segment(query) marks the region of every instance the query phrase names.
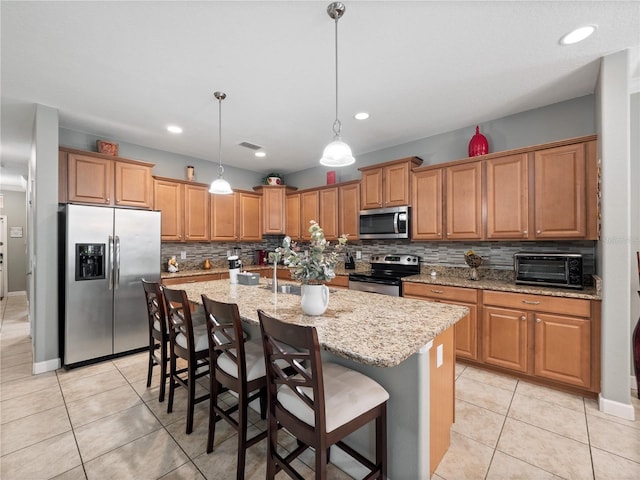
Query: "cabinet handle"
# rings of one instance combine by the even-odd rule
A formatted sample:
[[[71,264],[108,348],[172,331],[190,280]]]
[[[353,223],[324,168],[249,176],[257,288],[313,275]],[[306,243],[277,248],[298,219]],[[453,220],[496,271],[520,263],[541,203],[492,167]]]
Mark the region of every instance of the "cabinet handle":
[[[522,300],[522,303],[532,305],[538,305],[542,302],[538,301],[532,301]]]
[[[541,232],[541,230],[536,230],[536,234],[540,234]]]
[[[526,315],[525,317],[524,315],[519,318],[523,321],[527,320],[526,319]]]
[[[448,231],[446,235],[449,236],[452,234],[449,232]]]
[[[107,204],[110,202],[110,198],[106,198],[105,200],[105,204],[106,202]]]
[[[523,232],[523,235],[527,235],[528,233],[527,229],[526,231],[525,229]]]
[[[431,290],[432,293],[441,294],[445,292],[441,290],[431,289]]]
[[[540,318],[536,318],[536,323],[541,323],[541,319]]]

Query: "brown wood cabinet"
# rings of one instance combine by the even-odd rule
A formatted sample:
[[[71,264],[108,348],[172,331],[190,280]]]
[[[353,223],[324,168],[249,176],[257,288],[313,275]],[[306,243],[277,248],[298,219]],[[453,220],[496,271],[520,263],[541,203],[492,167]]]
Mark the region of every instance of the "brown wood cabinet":
[[[162,211],[161,230],[161,241],[177,241],[181,242],[192,241],[208,241],[210,237],[209,218],[209,200],[208,185],[159,177],[153,177],[154,193],[153,198],[154,209]]]
[[[326,239],[329,240],[334,240],[338,238],[339,234],[339,223],[338,204],[339,200],[338,191],[338,187],[333,187],[329,188],[324,188],[319,190],[319,218],[318,222],[322,228]]]
[[[238,213],[239,223],[239,241],[262,241],[261,196],[250,192],[240,191],[236,193],[238,196],[238,205],[239,209]]]
[[[178,277],[170,278],[163,278],[162,283],[167,286],[186,283],[205,282],[203,281],[221,280],[223,274],[219,273],[210,273],[212,274],[195,275]]]
[[[346,234],[350,241],[359,239],[360,182],[358,181],[341,184],[338,189],[339,196],[338,203],[339,207],[338,212],[339,235]]]
[[[410,177],[412,168],[420,165],[423,161],[417,157],[410,157],[358,169],[362,172],[361,185],[361,200],[360,205],[361,209],[383,208],[397,206],[410,205],[411,199],[411,182]]]
[[[211,225],[211,233],[210,237],[212,241],[226,241],[230,242],[238,240],[238,206],[236,194],[224,195],[215,195],[210,195]]]
[[[583,238],[587,237],[587,168],[584,144],[576,144],[542,150],[535,152],[534,157],[535,183],[534,218],[536,239]]]
[[[403,282],[403,297],[422,299],[457,305],[464,306],[469,308],[469,315],[458,322],[454,325],[455,333],[455,353],[457,357],[465,358],[473,360],[478,360],[478,340],[477,336],[478,328],[478,291],[474,289],[458,287],[435,285],[413,282]]]
[[[454,342],[454,328],[449,328],[435,338],[429,353],[430,371],[429,383],[430,387],[430,475],[432,475],[444,456],[450,445],[451,428],[455,417],[455,365]]]
[[[254,187],[254,191],[262,195],[262,216],[263,222],[262,233],[271,235],[278,234],[284,234],[286,231],[286,195],[298,189],[283,185],[263,185]]]
[[[300,192],[300,226],[301,232],[300,237],[304,240],[310,240],[310,235],[309,231],[310,221],[314,220],[319,223],[320,213],[320,199],[318,190],[312,190],[308,191]]]
[[[446,195],[446,238],[450,240],[460,240],[481,239],[483,235],[482,224],[482,166],[480,161],[451,166],[445,169]]]
[[[485,161],[486,171],[486,239],[527,239],[529,235],[529,166],[527,153],[497,158]]]
[[[301,239],[301,198],[299,193],[294,194],[290,194],[286,196],[286,209],[285,207],[286,217],[285,234],[289,236],[293,240],[297,240]]]
[[[413,207],[411,213],[412,220],[411,225],[412,230],[411,235],[413,240],[443,240],[443,191],[442,187],[443,177],[443,169],[437,168],[413,173],[412,178],[412,203]]]
[[[527,374],[539,378],[593,392],[599,391],[599,363],[600,325],[599,320],[600,302],[587,300],[504,292],[484,291],[483,296],[483,361],[488,364]]]
[[[153,164],[95,153],[75,150],[61,147],[59,151],[59,191],[59,200],[63,202],[80,203],[150,209],[152,205],[153,185],[151,173]]]

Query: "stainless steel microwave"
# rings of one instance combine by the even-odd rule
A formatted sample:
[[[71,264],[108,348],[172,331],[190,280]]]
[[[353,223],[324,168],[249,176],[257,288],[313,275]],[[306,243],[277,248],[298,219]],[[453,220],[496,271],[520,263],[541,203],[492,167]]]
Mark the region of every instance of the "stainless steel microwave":
[[[409,206],[394,207],[365,210],[359,211],[359,238],[364,239],[402,239],[409,238]]]
[[[519,252],[514,255],[515,283],[519,284],[540,285],[579,289],[583,288],[583,259],[581,254],[565,253],[535,253]]]

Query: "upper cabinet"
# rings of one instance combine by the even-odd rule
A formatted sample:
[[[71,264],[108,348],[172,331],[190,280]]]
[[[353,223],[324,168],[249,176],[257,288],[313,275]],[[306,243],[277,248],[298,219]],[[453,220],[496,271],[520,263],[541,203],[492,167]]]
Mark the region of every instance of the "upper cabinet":
[[[262,241],[262,222],[261,195],[252,192],[236,191],[229,195],[210,195],[211,213],[211,241]]]
[[[262,194],[262,221],[263,219],[262,233],[270,235],[280,235],[285,233],[286,229],[286,194],[296,191],[296,188],[282,185],[266,186],[261,185],[253,188],[255,192]]]
[[[357,240],[359,237],[360,184],[359,180],[342,184],[338,188],[338,231],[339,235],[346,234],[349,240]]]
[[[324,188],[319,191],[319,218],[317,221],[323,229],[326,240],[332,240],[337,239],[339,235],[338,200],[338,187],[332,187],[328,188]]]
[[[209,200],[208,185],[158,177],[154,177],[154,209],[161,211],[161,241],[209,241]]]
[[[482,164],[477,162],[451,166],[445,169],[446,185],[446,239],[453,240],[482,239]]]
[[[412,168],[421,165],[422,160],[416,156],[358,169],[362,172],[361,187],[361,200],[360,205],[361,209],[382,208],[409,205],[411,200],[411,184],[410,177]]]
[[[595,135],[486,155],[476,159],[467,159],[440,165],[418,168],[412,173],[412,240],[571,240],[580,239],[594,240],[598,238],[598,173]]]
[[[286,195],[285,206],[285,212],[286,216],[285,227],[285,235],[289,236],[292,239],[298,241],[301,237],[301,195],[297,193]]]
[[[60,174],[59,183],[59,198],[61,202],[81,203],[150,209],[152,207],[153,185],[151,173],[153,164],[120,158],[97,153],[79,151],[60,147],[59,156],[59,170]]]
[[[529,163],[527,154],[507,156],[486,161],[486,239],[527,239],[529,235]]]
[[[320,199],[319,190],[311,190],[309,191],[304,191],[300,193],[300,237],[304,240],[310,240],[309,226],[312,219],[319,223],[320,223]]]
[[[262,241],[262,221],[261,196],[256,193],[239,191],[235,193],[238,195],[239,241]]]

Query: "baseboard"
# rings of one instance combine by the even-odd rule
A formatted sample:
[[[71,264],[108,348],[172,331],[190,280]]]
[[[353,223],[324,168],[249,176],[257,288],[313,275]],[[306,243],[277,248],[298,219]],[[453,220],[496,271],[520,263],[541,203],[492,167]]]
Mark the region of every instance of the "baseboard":
[[[37,362],[33,364],[33,374],[38,374],[58,370],[61,366],[61,362],[59,358],[53,359],[42,362]]]
[[[599,410],[604,413],[612,415],[625,419],[634,421],[635,417],[634,406],[630,404],[625,404],[618,402],[606,399],[600,394],[599,399]]]
[[[22,296],[22,295],[26,296],[26,291],[15,291],[13,292],[9,292],[7,293],[7,297],[14,296]]]

